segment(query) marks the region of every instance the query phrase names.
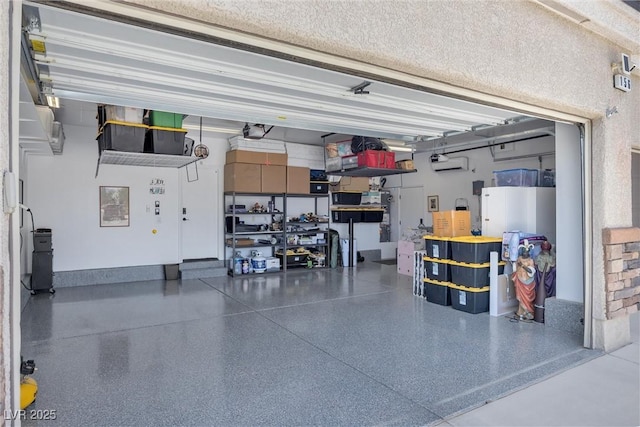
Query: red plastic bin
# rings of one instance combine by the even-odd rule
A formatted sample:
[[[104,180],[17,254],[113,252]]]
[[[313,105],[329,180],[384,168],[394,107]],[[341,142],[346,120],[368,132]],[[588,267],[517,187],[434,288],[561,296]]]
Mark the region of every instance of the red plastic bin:
[[[375,168],[390,168],[395,169],[395,152],[372,150],[366,150],[361,152],[357,153],[358,161],[358,166],[361,167],[363,166]]]

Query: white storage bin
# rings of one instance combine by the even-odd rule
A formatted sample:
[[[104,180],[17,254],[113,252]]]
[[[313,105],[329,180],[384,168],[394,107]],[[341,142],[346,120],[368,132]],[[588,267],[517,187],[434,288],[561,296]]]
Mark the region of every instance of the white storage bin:
[[[341,240],[340,238],[343,267],[349,267],[349,239],[342,238]],[[355,238],[353,241],[352,265],[354,268],[357,264],[357,242]]]
[[[129,107],[106,105],[105,108],[106,117],[107,121],[113,121],[142,124],[143,120],[143,109]]]

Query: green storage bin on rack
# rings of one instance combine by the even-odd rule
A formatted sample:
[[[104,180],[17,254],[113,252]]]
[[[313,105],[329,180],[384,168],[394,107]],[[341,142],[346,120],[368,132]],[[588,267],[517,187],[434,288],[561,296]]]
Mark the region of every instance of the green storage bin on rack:
[[[481,264],[456,262],[452,260],[448,262],[451,272],[451,282],[458,285],[477,288],[481,288],[489,286],[490,282],[489,274],[490,270],[490,264],[489,262]],[[498,274],[502,274],[506,263],[504,262],[498,262]]]
[[[426,235],[422,237],[425,239],[425,247],[428,257],[433,258],[450,259],[452,258],[451,245],[451,237],[441,237],[430,235]]]
[[[182,114],[151,110],[149,113],[149,122],[150,126],[160,127],[167,128],[182,128],[182,124],[184,115]]]
[[[489,311],[489,287],[474,288],[462,286],[456,284],[450,283],[449,286],[451,302],[452,307],[455,309],[473,314],[475,314]]]
[[[450,283],[426,278],[423,279],[424,285],[424,291],[423,295],[425,295],[427,301],[437,304],[445,306],[450,306],[451,304],[450,292],[449,287]]]
[[[472,263],[481,264],[489,262],[490,258],[490,252],[494,251],[499,253],[501,252],[502,238],[481,236],[463,236],[451,238],[451,258],[455,261],[466,263]]]
[[[450,268],[449,264],[450,260],[431,258],[427,257],[423,257],[424,262],[425,274],[429,279],[444,282],[450,281]]]

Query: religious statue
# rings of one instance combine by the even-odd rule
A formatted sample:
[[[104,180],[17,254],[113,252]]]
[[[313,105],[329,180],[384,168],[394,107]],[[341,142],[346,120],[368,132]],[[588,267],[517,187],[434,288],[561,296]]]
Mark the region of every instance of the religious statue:
[[[534,319],[537,322],[544,323],[544,304],[547,297],[555,296],[556,292],[556,262],[555,255],[551,253],[552,245],[548,241],[544,241],[541,245],[541,252],[535,259],[537,268],[536,277],[536,293]]]
[[[525,243],[518,246],[518,257],[516,263],[515,270],[511,278],[514,283],[516,292],[516,298],[519,303],[516,314],[522,320],[532,320],[534,317],[534,304],[536,288],[535,274],[536,272],[534,261],[530,256],[530,251],[535,247],[526,240],[523,242]]]

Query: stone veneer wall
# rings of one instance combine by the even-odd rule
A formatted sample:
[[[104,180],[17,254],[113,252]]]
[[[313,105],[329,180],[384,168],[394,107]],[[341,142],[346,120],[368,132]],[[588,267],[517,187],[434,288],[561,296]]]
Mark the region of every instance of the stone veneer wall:
[[[607,320],[637,312],[640,305],[640,228],[612,228],[603,230],[603,238],[606,278],[606,312]]]

